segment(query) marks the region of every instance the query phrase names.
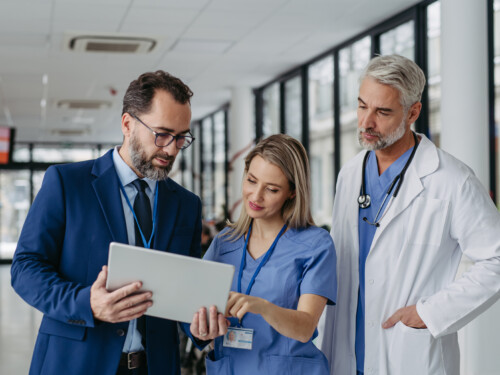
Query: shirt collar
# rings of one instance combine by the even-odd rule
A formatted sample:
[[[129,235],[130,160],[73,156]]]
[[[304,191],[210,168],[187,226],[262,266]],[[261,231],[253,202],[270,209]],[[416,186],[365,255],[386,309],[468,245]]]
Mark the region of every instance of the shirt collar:
[[[131,183],[138,178],[139,178],[136,174],[124,161],[119,153],[119,146],[116,146],[113,151],[113,162],[119,178],[121,182],[124,187]],[[148,185],[152,192],[154,192],[156,185],[156,181],[148,178],[142,178]]]

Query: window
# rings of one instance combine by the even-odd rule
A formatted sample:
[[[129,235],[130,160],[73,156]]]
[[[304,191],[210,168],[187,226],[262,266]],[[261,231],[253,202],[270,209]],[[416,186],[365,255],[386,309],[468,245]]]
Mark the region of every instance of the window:
[[[201,197],[201,151],[200,153],[202,143],[201,130],[201,126],[199,122],[193,125],[192,131],[195,139],[196,139],[194,143],[191,147],[193,148],[192,152],[193,160],[192,172],[193,176],[193,192]]]
[[[190,149],[196,145],[192,144],[188,149],[180,151],[181,153],[181,172],[182,174],[181,183],[187,190],[193,191],[194,186],[193,185],[193,162],[192,160],[193,156],[192,149]]]
[[[264,138],[272,134],[280,133],[280,116],[279,93],[279,83],[274,83],[264,89],[262,94],[263,100],[263,130],[262,128]]]
[[[288,80],[284,83],[285,89],[285,125],[286,133],[300,141],[302,141],[302,100],[301,77],[300,75]]]
[[[312,193],[312,213],[317,225],[330,224],[331,220],[331,212],[333,204],[333,194],[335,181],[334,174],[334,129],[333,106],[333,89],[334,67],[333,54],[309,66],[308,70],[309,110],[309,154],[311,170]]]
[[[226,115],[224,111],[220,111],[213,115],[214,121],[214,171],[215,193],[215,205],[214,209],[215,213],[215,219],[220,220],[225,219],[226,214],[226,158],[225,135],[225,130],[226,126],[225,119]]]
[[[75,147],[70,146],[48,145],[36,145],[33,149],[33,162],[46,162],[50,163],[63,162],[74,162],[93,159],[98,156],[97,153],[98,152],[97,147],[83,147],[79,146]]]
[[[415,53],[414,21],[411,20],[380,35],[380,49],[382,55],[397,54],[408,58],[414,61]]]
[[[438,147],[440,145],[441,119],[440,111],[441,95],[441,89],[440,84],[441,80],[440,71],[441,67],[440,58],[440,3],[438,0],[427,7],[427,22],[428,26],[427,30],[428,50],[428,72],[427,77],[429,105],[429,131],[431,139]]]
[[[213,163],[213,126],[212,117],[208,117],[203,120],[201,129],[202,137],[202,157],[203,163],[202,184],[202,193],[203,215],[206,220],[212,220],[214,217],[214,204]]]
[[[357,101],[359,89],[359,76],[370,60],[371,46],[371,38],[368,36],[339,51],[340,113],[341,139],[341,150],[340,161],[342,165],[356,155],[361,149],[356,139],[357,129]]]
[[[0,259],[12,259],[21,231],[31,203],[30,172],[27,170],[17,170],[15,171],[1,170],[0,176]]]

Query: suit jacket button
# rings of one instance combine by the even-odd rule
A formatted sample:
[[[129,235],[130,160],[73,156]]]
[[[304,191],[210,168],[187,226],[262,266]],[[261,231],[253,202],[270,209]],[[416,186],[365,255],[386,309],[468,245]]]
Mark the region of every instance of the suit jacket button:
[[[118,336],[123,336],[125,335],[125,331],[122,329],[118,329],[117,332]]]

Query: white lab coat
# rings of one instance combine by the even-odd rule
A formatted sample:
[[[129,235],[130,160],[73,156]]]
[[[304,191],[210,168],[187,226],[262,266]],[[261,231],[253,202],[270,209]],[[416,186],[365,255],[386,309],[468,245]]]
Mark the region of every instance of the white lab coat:
[[[459,350],[456,332],[495,302],[500,295],[500,215],[485,189],[467,166],[438,148],[421,134],[421,141],[414,158],[407,171],[400,191],[385,214],[375,234],[366,262],[365,281],[365,374],[396,375],[459,374]],[[339,175],[333,214],[332,234],[337,252],[338,295],[336,306],[329,306],[322,317],[321,347],[330,362],[332,375],[352,375],[356,373],[355,349],[355,329],[359,282],[358,196],[360,191],[363,156],[362,152],[343,167]],[[392,328],[385,330],[380,325],[398,309],[413,304],[429,329],[412,329],[399,322]],[[462,253],[476,263],[461,278],[454,280]]]

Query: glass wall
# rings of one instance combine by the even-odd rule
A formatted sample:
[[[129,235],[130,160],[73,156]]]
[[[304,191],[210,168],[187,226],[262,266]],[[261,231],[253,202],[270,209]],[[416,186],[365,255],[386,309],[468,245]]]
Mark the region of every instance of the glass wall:
[[[428,61],[427,59],[428,67],[427,77],[429,105],[429,133],[432,141],[438,146],[440,145],[441,123],[440,106],[441,108],[441,89],[440,85],[441,79],[440,70],[441,72],[440,49],[440,2],[436,1],[427,7],[427,25]]]
[[[340,141],[342,146],[340,152],[340,161],[342,165],[356,155],[361,149],[356,139],[357,127],[357,113],[359,86],[359,77],[363,70],[370,60],[371,56],[371,38],[367,36],[362,39],[339,51],[339,62],[340,118]]]
[[[382,55],[397,54],[413,60],[415,59],[415,46],[414,25],[414,21],[412,20],[403,24],[380,35],[380,49]]]
[[[193,159],[192,175],[193,177],[193,192],[199,196],[201,196],[201,146],[202,142],[201,131],[201,124],[202,123],[198,122],[193,125],[192,130],[193,135],[195,139],[194,144],[190,147]]]
[[[30,172],[27,170],[13,170],[15,171],[2,170],[0,173],[0,260],[12,259],[20,233],[31,203],[31,197]]]
[[[288,80],[284,83],[285,95],[285,127],[286,133],[300,141],[302,141],[302,99],[301,76],[297,76]]]
[[[214,195],[213,160],[213,121],[211,116],[202,121],[201,125],[202,155],[202,163],[203,167],[202,172],[202,194],[201,194],[203,210],[203,216],[205,220],[213,220],[215,215],[214,206]]]
[[[226,213],[226,146],[225,142],[226,138],[225,136],[226,130],[226,114],[223,110],[218,112],[213,115],[214,123],[214,170],[215,200],[215,215],[214,219],[219,220],[225,219]]]
[[[274,83],[263,90],[262,96],[263,98],[263,123],[262,130],[264,138],[272,134],[280,133],[280,107],[279,98],[280,96],[279,83]]]
[[[334,63],[333,55],[329,56],[310,65],[308,69],[309,125],[309,155],[311,171],[312,189],[312,213],[317,225],[331,225],[331,209],[333,205],[333,195],[335,182],[334,173],[334,114],[333,103]]]
[[[194,145],[191,145],[188,149],[180,151],[181,155],[180,165],[181,167],[181,185],[192,192],[194,187],[193,184],[193,153],[191,149]]]
[[[79,146],[75,147],[71,146],[66,147],[53,145],[34,145],[32,152],[32,161],[37,162],[46,162],[50,163],[65,162],[75,162],[93,159],[99,156],[97,146],[95,148],[91,148],[83,146]]]

